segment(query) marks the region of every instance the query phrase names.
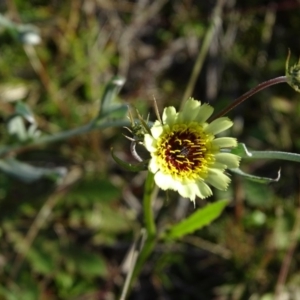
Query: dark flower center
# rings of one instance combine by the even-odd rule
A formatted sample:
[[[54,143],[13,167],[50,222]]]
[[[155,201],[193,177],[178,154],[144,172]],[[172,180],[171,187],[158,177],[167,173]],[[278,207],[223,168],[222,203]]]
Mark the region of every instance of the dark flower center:
[[[202,163],[205,158],[205,154],[207,150],[205,146],[205,140],[203,140],[199,134],[196,134],[187,130],[183,130],[185,131],[174,132],[165,143],[164,152],[165,159],[168,165],[173,169],[175,168],[178,172],[187,171],[192,171],[201,167]]]

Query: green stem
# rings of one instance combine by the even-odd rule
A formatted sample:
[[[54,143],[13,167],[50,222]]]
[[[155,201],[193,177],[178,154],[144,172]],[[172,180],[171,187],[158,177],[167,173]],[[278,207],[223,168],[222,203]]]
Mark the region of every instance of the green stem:
[[[157,191],[154,184],[154,174],[148,172],[147,178],[145,183],[145,187],[143,200],[144,218],[144,222],[147,233],[146,234],[146,238],[144,246],[141,251],[138,258],[131,280],[131,287],[133,283],[139,275],[146,261],[153,251],[156,244],[156,229],[153,211],[152,204],[153,200],[155,197]]]
[[[258,85],[238,98],[234,100],[231,104],[226,107],[220,112],[211,118],[210,122],[226,114],[234,108],[243,102],[250,97],[262,90],[273,85],[281,83],[287,82],[287,77],[285,76],[281,76],[264,82]]]
[[[97,123],[94,120],[89,123],[80,127],[73,129],[61,132],[51,135],[42,137],[36,140],[34,140],[29,143],[25,145],[17,145],[4,147],[0,148],[0,157],[3,157],[7,155],[12,152],[16,154],[27,150],[40,145],[45,144],[52,143],[60,141],[89,132],[93,130],[100,129],[104,129],[110,127],[117,127],[130,126],[130,122],[127,120],[114,120],[105,122],[101,122]]]
[[[136,278],[138,277],[146,261],[153,251],[153,248],[154,250],[156,244],[156,240],[154,236],[147,236],[146,239],[144,246],[142,250],[139,255],[134,271],[132,276],[131,285],[135,282]]]
[[[156,232],[155,222],[154,218],[152,205],[153,193],[155,189],[154,180],[154,174],[150,172],[148,172],[147,178],[145,184],[145,188],[143,200],[144,217],[144,221],[148,236],[148,237],[153,236],[155,236]]]
[[[275,151],[250,151],[251,155],[252,156],[246,156],[243,158],[250,159],[274,159],[285,160],[289,161],[300,162],[300,154],[287,152]]]

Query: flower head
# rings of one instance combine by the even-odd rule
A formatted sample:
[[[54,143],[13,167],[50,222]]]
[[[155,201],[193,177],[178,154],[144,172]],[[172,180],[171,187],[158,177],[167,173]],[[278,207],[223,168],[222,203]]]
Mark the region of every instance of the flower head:
[[[194,203],[196,196],[203,199],[213,194],[208,184],[225,191],[231,179],[224,174],[225,168],[234,168],[238,167],[240,158],[237,155],[222,151],[223,148],[229,148],[237,146],[236,138],[224,137],[216,138],[215,135],[231,127],[233,123],[228,118],[224,117],[219,118],[208,124],[207,121],[213,112],[213,108],[209,105],[205,104],[201,105],[199,101],[189,98],[186,102],[181,112],[176,112],[175,107],[169,107],[165,108],[162,116],[162,121],[156,121],[151,129],[151,134],[145,134],[144,141],[144,145],[151,155],[151,159],[149,165],[149,170],[156,175],[154,178],[156,183],[161,189],[165,190],[169,189],[177,191],[182,197],[190,198]]]

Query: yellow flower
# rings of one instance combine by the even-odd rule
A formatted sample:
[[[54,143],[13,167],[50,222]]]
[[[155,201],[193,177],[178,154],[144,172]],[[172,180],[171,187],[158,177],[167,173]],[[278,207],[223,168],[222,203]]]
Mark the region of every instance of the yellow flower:
[[[199,101],[189,98],[186,102],[181,112],[176,112],[175,107],[168,107],[164,109],[163,115],[161,121],[156,121],[151,129],[151,134],[145,134],[144,141],[144,145],[151,155],[151,159],[149,163],[149,170],[156,175],[154,178],[156,183],[161,189],[166,190],[170,189],[177,191],[182,196],[190,199],[195,203],[196,196],[203,199],[212,195],[212,191],[208,185],[209,184],[221,190],[225,190],[228,186],[230,179],[224,172],[226,168],[236,168],[239,166],[240,156],[227,152],[221,149],[226,148],[236,147],[237,143],[236,139],[228,137],[215,138],[215,135],[231,127],[233,123],[227,117],[222,117],[215,120],[208,124],[207,121],[213,112],[213,108],[209,105],[205,104],[201,105]]]

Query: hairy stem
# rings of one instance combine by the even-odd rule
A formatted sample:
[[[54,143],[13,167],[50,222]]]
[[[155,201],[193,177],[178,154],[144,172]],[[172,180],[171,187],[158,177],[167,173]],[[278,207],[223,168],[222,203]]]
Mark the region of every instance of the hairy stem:
[[[220,112],[215,115],[211,118],[210,122],[226,114],[234,108],[243,102],[250,97],[262,90],[273,85],[287,82],[287,77],[285,76],[281,76],[261,83],[238,98],[234,100],[231,104],[226,107]]]

